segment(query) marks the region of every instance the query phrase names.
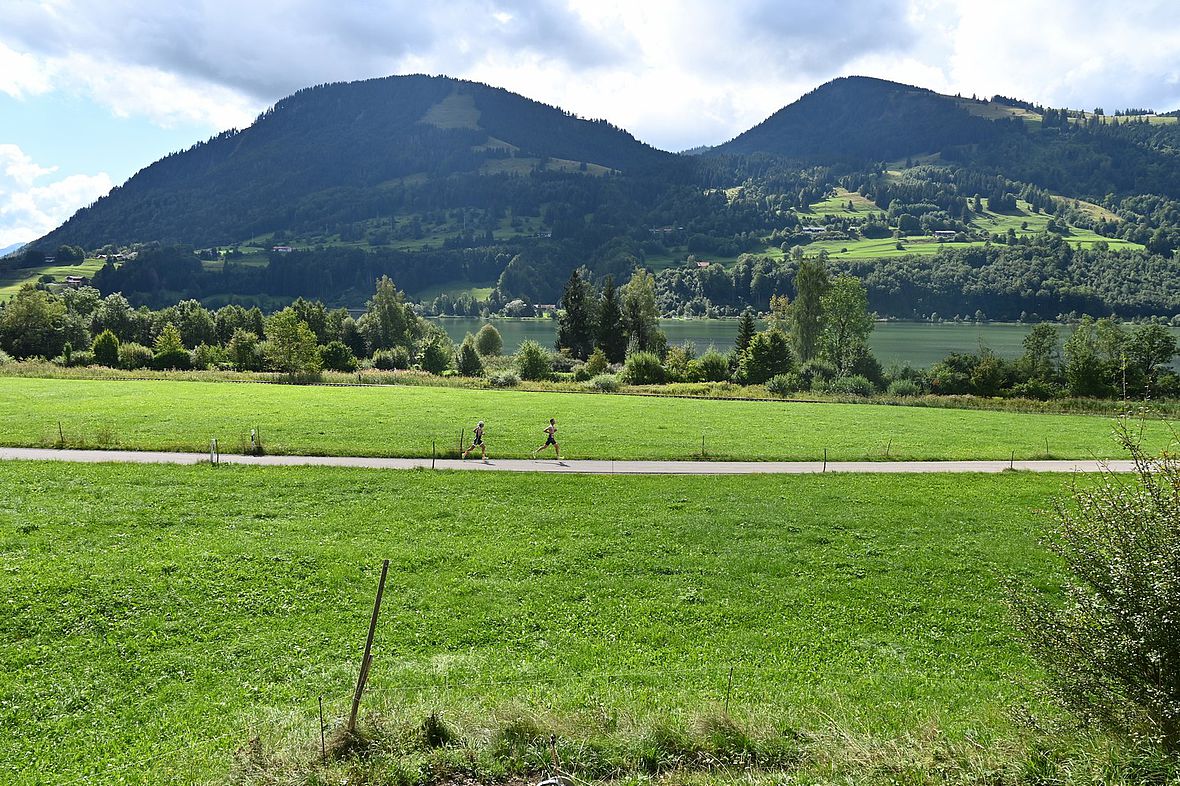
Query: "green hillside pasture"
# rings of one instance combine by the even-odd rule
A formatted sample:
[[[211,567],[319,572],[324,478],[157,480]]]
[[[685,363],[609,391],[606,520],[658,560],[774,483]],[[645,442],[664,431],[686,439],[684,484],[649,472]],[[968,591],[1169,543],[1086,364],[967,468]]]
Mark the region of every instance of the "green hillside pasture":
[[[872,201],[857,192],[853,192],[837,187],[833,196],[819,202],[810,205],[808,211],[796,211],[805,224],[809,216],[816,217],[829,215],[852,218],[864,218],[867,213],[877,213],[885,212]],[[853,204],[854,210],[848,211],[847,204],[851,200]]]
[[[464,295],[468,295],[477,300],[486,300],[494,290],[496,285],[495,281],[484,282],[452,281],[434,285],[410,294],[409,299],[416,302],[430,302],[442,294],[446,293],[454,298]]]
[[[318,752],[317,696],[333,726],[347,710],[382,557],[392,560],[362,728],[372,729],[377,710],[387,735],[408,734],[432,710],[465,727],[473,746],[501,731],[554,728],[562,737],[563,761],[602,766],[579,740],[616,740],[604,757],[626,763],[626,752],[701,726],[694,718],[719,718],[733,666],[730,714],[736,724],[786,750],[784,760],[868,778],[908,767],[941,778],[959,767],[996,773],[1018,764],[1026,743],[1012,711],[1033,699],[1037,675],[1006,624],[999,581],[1009,574],[1054,589],[1054,565],[1037,546],[1044,506],[1067,482],[1059,476],[850,476],[703,478],[570,477],[307,468],[177,467],[0,462],[0,567],[5,577],[5,613],[0,616],[0,764],[6,784],[223,782],[233,752],[258,734],[265,757],[281,751],[290,766],[306,767]]]
[[[940,242],[928,236],[915,236],[904,239],[901,250],[897,249],[895,239],[825,240],[804,245],[805,253],[810,256],[825,249],[832,258],[864,259],[896,257],[908,254],[936,254],[942,247],[958,248],[983,245],[982,241],[964,243]],[[974,226],[991,234],[1005,234],[1010,228],[1019,235],[1031,235],[1044,233],[1051,215],[1031,212],[1027,203],[1019,201],[1016,213],[1004,214],[987,211],[973,219]],[[1063,236],[1068,243],[1088,248],[1099,242],[1106,243],[1110,248],[1142,249],[1143,245],[1121,239],[1104,237],[1088,229],[1070,227],[1069,233]]]
[[[15,295],[21,287],[28,283],[35,283],[44,275],[51,275],[58,281],[64,281],[66,276],[84,276],[88,278],[93,277],[95,273],[103,267],[105,260],[94,258],[88,258],[77,264],[53,264],[30,268],[14,270],[8,273],[0,274],[0,301],[5,300]]]
[[[829,460],[935,459],[1080,458],[1119,456],[1121,451],[1112,436],[1113,421],[1104,417],[851,404],[686,399],[600,394],[530,392],[432,387],[339,387],[203,382],[0,378],[0,444],[11,446],[53,446],[59,441],[59,421],[68,447],[205,451],[216,437],[223,452],[244,452],[252,428],[259,427],[266,451],[281,454],[389,456],[430,456],[434,440],[441,455],[455,454],[461,429],[470,430],[478,419],[486,421],[488,450],[493,458],[525,457],[544,440],[541,430],[551,416],[557,419],[563,455],[569,458],[630,459],[699,459],[703,434],[709,459],[770,460],[819,460],[827,449]],[[1166,422],[1147,422],[1147,446],[1160,450],[1171,441]]]

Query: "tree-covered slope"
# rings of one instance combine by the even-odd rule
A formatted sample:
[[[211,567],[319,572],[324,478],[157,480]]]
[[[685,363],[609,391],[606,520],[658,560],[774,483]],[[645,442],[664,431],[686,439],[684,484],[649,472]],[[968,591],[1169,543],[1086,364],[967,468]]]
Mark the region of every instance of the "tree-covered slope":
[[[772,153],[790,158],[831,161],[837,160],[876,161],[893,159],[913,154],[942,151],[946,147],[990,141],[1008,133],[1018,133],[1019,121],[987,119],[967,111],[956,99],[925,89],[873,78],[855,76],[837,79],[823,85],[782,109],[758,125],[715,149],[716,153],[735,154]]]
[[[604,121],[589,121],[498,88],[449,78],[414,75],[318,86],[302,90],[276,104],[247,129],[230,131],[152,164],[40,241],[39,247],[51,249],[64,242],[89,247],[149,240],[206,245],[230,242],[292,224],[292,218],[315,224],[326,205],[353,205],[352,220],[391,213],[386,195],[406,177],[433,180],[460,173],[527,171],[546,168],[554,158],[588,172],[629,171],[657,165],[670,158]]]

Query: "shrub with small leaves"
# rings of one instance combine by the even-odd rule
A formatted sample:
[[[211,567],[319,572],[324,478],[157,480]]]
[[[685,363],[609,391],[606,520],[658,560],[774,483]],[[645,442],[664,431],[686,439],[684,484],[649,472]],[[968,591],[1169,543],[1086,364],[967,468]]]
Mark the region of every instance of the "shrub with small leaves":
[[[722,382],[728,380],[730,376],[730,362],[728,356],[714,349],[710,349],[698,358],[689,362],[687,372],[688,382]]]
[[[619,378],[613,374],[600,374],[591,379],[587,384],[587,387],[598,392],[609,393],[617,392],[621,386]]]
[[[529,380],[542,380],[548,378],[552,368],[550,354],[536,341],[526,340],[520,346],[515,356],[516,366],[520,379]]]
[[[103,331],[93,340],[92,349],[96,363],[112,368],[117,366],[119,362],[119,352],[120,342],[113,332],[108,329]]]
[[[183,346],[179,330],[173,323],[169,322],[165,326],[156,340],[153,367],[160,370],[169,370],[173,369],[186,370],[191,367],[191,357],[188,351]]]
[[[319,347],[323,369],[346,373],[356,371],[358,367],[358,361],[351,349],[341,341],[336,340]]]
[[[407,370],[412,363],[408,349],[402,346],[397,346],[387,350],[379,350],[373,354],[371,361],[372,367],[379,370]]]
[[[192,353],[192,365],[194,369],[201,370],[205,370],[219,367],[228,363],[228,356],[226,350],[219,346],[209,345],[202,342]]]
[[[775,375],[765,382],[765,386],[768,392],[774,395],[781,396],[787,396],[801,389],[801,381],[797,373],[788,373]]]
[[[454,345],[450,338],[444,335],[436,335],[422,345],[419,354],[419,365],[423,370],[436,375],[440,375],[451,367],[455,352]]]
[[[483,363],[477,350],[475,338],[469,334],[465,338],[456,354],[456,366],[459,374],[468,377],[475,377],[482,376],[484,372]]]
[[[14,362],[13,358],[7,353],[0,348],[0,366],[10,364]]]
[[[521,379],[516,373],[509,371],[494,374],[490,379],[490,382],[493,387],[503,388],[514,387],[520,384]]]
[[[503,350],[503,341],[500,332],[492,324],[484,324],[477,333],[475,339],[475,347],[478,353],[482,356],[499,356]]]
[[[874,393],[875,389],[871,381],[861,375],[852,375],[837,378],[822,385],[822,392],[840,395],[847,395],[868,397]]]
[[[1084,721],[1130,739],[1148,741],[1173,756],[1180,753],[1180,583],[1180,461],[1174,453],[1156,459],[1144,453],[1133,436],[1133,428],[1125,422],[1118,428],[1119,438],[1133,459],[1135,470],[1131,476],[1106,472],[1099,483],[1076,483],[1070,498],[1056,502],[1056,526],[1046,544],[1063,562],[1066,576],[1062,602],[1030,586],[1009,585],[1009,607],[1022,638],[1047,672],[1052,692],[1062,705]]]
[[[628,355],[624,364],[623,377],[627,384],[634,385],[640,385],[663,384],[666,378],[665,370],[658,356],[652,352],[638,351]]]
[[[150,367],[154,359],[154,354],[151,349],[141,344],[133,342],[128,342],[120,345],[118,349],[118,367],[127,370],[135,370]]]
[[[908,379],[898,379],[890,383],[887,390],[888,395],[895,397],[913,397],[921,395],[922,391],[920,385],[915,381]]]

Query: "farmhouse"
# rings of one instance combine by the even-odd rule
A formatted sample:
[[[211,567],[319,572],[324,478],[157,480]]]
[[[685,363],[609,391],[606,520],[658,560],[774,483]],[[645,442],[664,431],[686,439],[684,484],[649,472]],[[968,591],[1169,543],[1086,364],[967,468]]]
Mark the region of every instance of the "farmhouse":
[[[284,245],[277,245],[272,247],[272,251],[278,253],[289,253],[293,251],[293,247]]]
[[[83,276],[77,276],[69,275],[65,277],[64,284],[69,287],[74,288],[79,288],[89,283],[89,279]]]
[[[800,231],[809,234],[819,234],[827,231],[827,228],[823,226],[811,225],[809,226],[804,226],[800,227]]]
[[[941,241],[952,240],[957,233],[955,230],[936,230],[931,233],[935,239]]]

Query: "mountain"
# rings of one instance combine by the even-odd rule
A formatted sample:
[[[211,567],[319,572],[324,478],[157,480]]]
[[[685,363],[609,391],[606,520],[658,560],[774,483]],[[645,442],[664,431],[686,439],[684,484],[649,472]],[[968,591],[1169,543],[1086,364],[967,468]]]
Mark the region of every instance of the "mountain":
[[[17,243],[4,247],[0,248],[0,259],[21,249],[26,243]]]
[[[458,175],[522,175],[536,170],[591,175],[634,171],[661,164],[673,157],[635,140],[630,134],[601,120],[591,121],[498,88],[450,78],[412,75],[315,86],[280,101],[246,129],[227,132],[150,165],[36,244],[47,249],[66,242],[88,248],[150,240],[199,246],[226,244],[278,229],[300,229],[388,215],[397,209],[406,189],[427,180],[435,181]]]
[[[975,144],[993,140],[1013,130],[1008,118],[990,119],[968,110],[963,99],[942,95],[926,89],[869,77],[849,76],[828,82],[781,109],[758,125],[713,150],[717,153],[746,155],[762,152],[800,159],[843,160],[891,160],[912,154],[937,152],[949,146]]]
[[[1147,115],[1119,118],[1092,112],[1049,108],[998,96],[990,100],[944,95],[924,88],[868,77],[842,77],[822,85],[730,141],[709,150],[707,154],[745,156],[768,154],[804,164],[850,166],[903,161],[912,157],[930,163],[962,166],[1075,196],[1100,199],[1108,194],[1125,195],[1151,193],[1180,199],[1180,126],[1173,117]]]
[[[470,314],[498,310],[513,302],[556,303],[571,272],[584,266],[596,280],[625,281],[639,265],[655,270],[659,308],[686,316],[767,310],[771,294],[789,294],[800,256],[822,257],[863,279],[879,313],[915,318],[931,312],[1004,316],[1077,312],[1172,316],[1180,310],[1180,278],[1172,255],[1180,246],[1180,124],[1175,117],[1138,113],[1131,117],[1044,107],[1018,100],[965,98],[873,78],[845,77],[821,86],[724,145],[677,154],[659,151],[605,121],[589,121],[498,88],[444,77],[406,76],[310,87],[280,101],[244,130],[230,131],[152,164],[32,246],[50,254],[63,244],[122,253],[93,276],[95,287],[158,306],[193,297],[215,306],[235,301],[270,308],[304,296],[351,307],[363,303],[382,274],[435,312]],[[42,275],[33,254],[0,263],[0,277],[34,281]]]

